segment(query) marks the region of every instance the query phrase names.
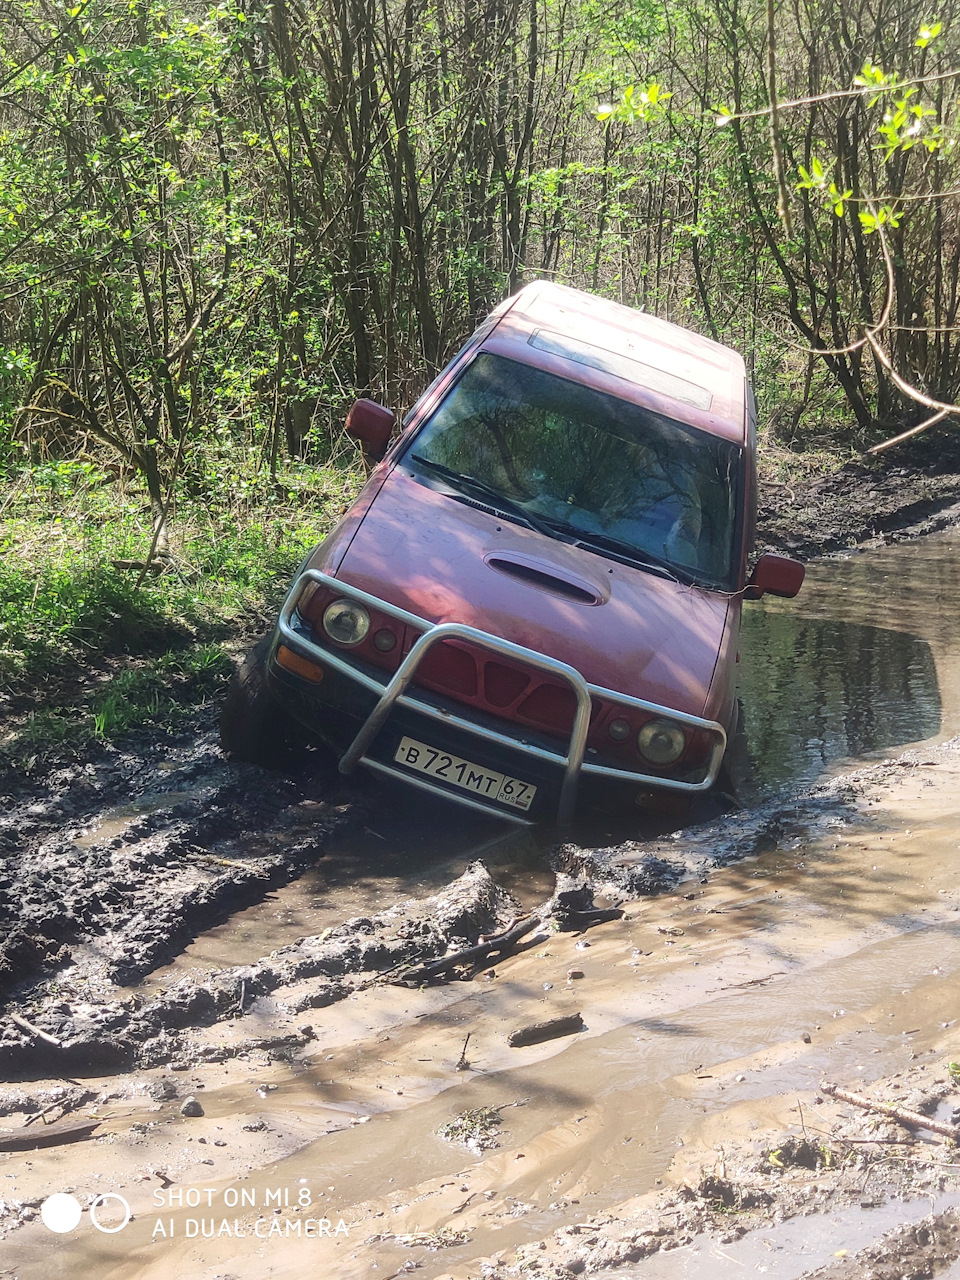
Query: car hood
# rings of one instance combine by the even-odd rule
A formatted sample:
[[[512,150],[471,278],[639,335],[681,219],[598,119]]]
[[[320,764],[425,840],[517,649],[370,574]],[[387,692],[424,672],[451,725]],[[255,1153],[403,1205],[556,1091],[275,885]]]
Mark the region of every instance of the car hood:
[[[432,622],[461,622],[560,660],[578,669],[588,682],[697,715],[709,714],[708,697],[718,657],[725,639],[730,608],[727,596],[678,583],[560,542],[459,501],[416,480],[399,466],[391,473],[344,551],[342,540],[324,547],[312,563],[338,578]]]

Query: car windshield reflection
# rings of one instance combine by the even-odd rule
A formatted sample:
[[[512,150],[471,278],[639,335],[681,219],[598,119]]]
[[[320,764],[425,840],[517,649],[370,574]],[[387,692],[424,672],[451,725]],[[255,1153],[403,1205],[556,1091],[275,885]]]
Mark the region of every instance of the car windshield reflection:
[[[470,365],[413,442],[405,460],[455,482],[458,475],[483,488],[494,503],[499,495],[507,512],[512,510],[589,544],[593,550],[621,558],[635,552],[637,563],[671,569],[677,578],[709,587],[731,590],[735,571],[734,544],[741,452],[731,443],[619,398],[499,356],[483,352]]]

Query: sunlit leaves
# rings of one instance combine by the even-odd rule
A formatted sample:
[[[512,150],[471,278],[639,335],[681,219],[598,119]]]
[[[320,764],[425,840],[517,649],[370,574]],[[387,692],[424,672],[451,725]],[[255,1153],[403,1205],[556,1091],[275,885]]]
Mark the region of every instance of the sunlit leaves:
[[[911,101],[918,91],[912,86],[884,112],[882,120],[876,127],[881,139],[880,149],[884,151],[884,159],[889,159],[898,151],[905,152],[921,144],[929,153],[938,150],[944,143],[943,130],[937,119],[937,113],[933,108],[924,106],[920,101]]]
[[[631,124],[648,123],[655,119],[661,113],[672,94],[664,90],[657,82],[652,81],[644,87],[640,88],[631,84],[624,90],[618,103],[603,103],[596,111],[596,118],[602,122],[615,120]]]
[[[875,233],[883,227],[898,228],[902,214],[893,210],[890,206],[883,205],[877,208],[875,212],[864,210],[859,211],[858,215],[861,226],[866,234]]]
[[[923,23],[920,28],[918,36],[915,42],[916,47],[924,49],[937,37],[942,33],[942,24],[939,22]]]
[[[899,152],[906,152],[921,144],[930,153],[938,150],[945,144],[943,129],[935,109],[925,105],[919,99],[917,85],[912,85],[901,90],[898,76],[886,71],[867,60],[854,80],[856,86],[879,91],[869,98],[868,107],[873,108],[882,100],[889,101],[877,126],[880,141],[878,147],[886,161]],[[923,48],[941,32],[941,23],[932,23],[921,28],[921,35],[916,44]]]
[[[852,195],[852,189],[840,189],[834,180],[830,179],[822,163],[817,157],[812,157],[809,171],[803,166],[798,166],[800,181],[796,184],[798,189],[818,192],[824,204],[830,208],[836,217],[842,217],[845,209],[845,205]]]

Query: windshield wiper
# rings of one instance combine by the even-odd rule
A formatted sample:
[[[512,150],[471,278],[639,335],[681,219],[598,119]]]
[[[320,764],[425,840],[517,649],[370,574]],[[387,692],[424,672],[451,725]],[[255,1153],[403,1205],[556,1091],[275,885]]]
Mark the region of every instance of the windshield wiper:
[[[692,571],[677,567],[666,561],[641,550],[626,542],[600,533],[587,532],[570,523],[559,521],[550,521],[558,530],[573,536],[575,540],[575,545],[585,549],[605,552],[631,564],[650,569],[671,580],[689,585],[698,583],[698,577]]]
[[[410,454],[412,459],[451,482],[455,487],[460,486],[485,498],[504,514],[514,517],[532,529],[552,538],[556,538],[559,530],[543,519],[532,514],[521,504],[510,499],[495,488],[479,478],[464,474],[422,455]]]
[[[675,567],[668,562],[636,548],[630,544],[603,534],[589,533],[571,523],[540,515],[534,515],[522,505],[508,498],[498,490],[476,477],[461,473],[443,464],[418,454],[410,454],[412,459],[451,482],[484,497],[505,514],[514,517],[529,527],[550,537],[582,548],[608,554],[628,564],[648,569],[667,579],[684,584],[698,584],[698,576],[691,571]]]

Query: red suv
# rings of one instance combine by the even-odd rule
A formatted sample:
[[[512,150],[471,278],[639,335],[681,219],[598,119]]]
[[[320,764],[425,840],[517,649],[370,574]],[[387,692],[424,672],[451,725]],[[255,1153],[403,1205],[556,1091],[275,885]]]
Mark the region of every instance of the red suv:
[[[346,422],[374,470],[348,514],[298,570],[272,634],[251,653],[231,685],[220,728],[227,753],[269,765],[296,728],[335,746],[343,773],[361,766],[469,807],[516,822],[570,818],[578,802],[707,790],[717,777],[734,711],[741,601],[767,592],[793,597],[803,581],[803,566],[782,556],[764,554],[747,577],[756,511],[755,406],[740,355],[711,341],[625,306],[540,280],[499,305],[410,410],[392,446],[393,413],[369,400],[358,401]]]

